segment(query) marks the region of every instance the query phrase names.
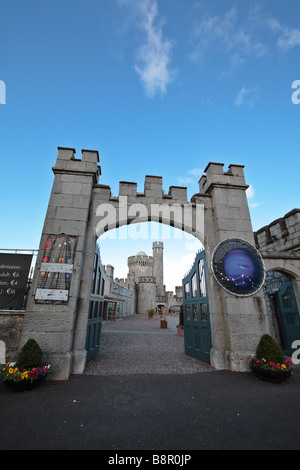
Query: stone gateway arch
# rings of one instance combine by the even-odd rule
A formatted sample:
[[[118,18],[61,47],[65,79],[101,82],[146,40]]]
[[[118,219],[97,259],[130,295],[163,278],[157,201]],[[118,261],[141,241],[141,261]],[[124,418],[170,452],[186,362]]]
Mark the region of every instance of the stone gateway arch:
[[[247,368],[247,356],[254,353],[260,336],[269,331],[263,292],[259,288],[253,295],[243,296],[234,295],[223,288],[216,280],[211,262],[214,251],[220,242],[229,239],[240,239],[255,247],[246,194],[247,185],[244,178],[243,165],[230,165],[226,172],[221,163],[209,163],[199,182],[199,192],[188,201],[186,187],[170,186],[168,194],[164,194],[162,188],[162,177],[146,175],[143,193],[137,192],[137,183],[123,181],[119,183],[119,196],[112,197],[110,187],[99,183],[101,173],[98,151],[82,150],[82,158],[75,158],[75,149],[59,147],[56,163],[53,169],[55,177],[43,228],[34,276],[25,314],[19,345],[19,350],[29,338],[36,338],[52,367],[52,379],[65,380],[72,374],[79,374],[84,371],[86,360],[85,344],[96,240],[105,231],[125,225],[146,221],[155,221],[174,226],[194,235],[204,246],[207,270],[207,288],[209,300],[212,348],[210,352],[210,361],[213,368],[244,372]],[[58,266],[69,283],[52,302],[36,292],[44,292],[50,296],[51,290],[39,290],[41,273],[46,269],[51,270],[51,265],[44,267],[45,246],[50,236],[61,237],[60,246],[70,250],[70,266]]]

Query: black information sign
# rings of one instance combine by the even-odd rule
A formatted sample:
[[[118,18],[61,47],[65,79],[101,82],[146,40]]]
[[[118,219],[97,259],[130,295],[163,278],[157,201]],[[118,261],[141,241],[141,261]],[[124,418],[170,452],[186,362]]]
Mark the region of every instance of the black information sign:
[[[227,239],[218,244],[214,251],[212,258],[212,268],[215,278],[222,288],[233,295],[240,296],[247,296],[252,295],[258,291],[263,285],[265,278],[265,272],[262,258],[259,252],[250,244],[244,240],[236,239]]]
[[[14,254],[0,253],[0,309],[13,308],[22,308],[24,303],[24,296],[26,291],[32,258],[32,254]]]

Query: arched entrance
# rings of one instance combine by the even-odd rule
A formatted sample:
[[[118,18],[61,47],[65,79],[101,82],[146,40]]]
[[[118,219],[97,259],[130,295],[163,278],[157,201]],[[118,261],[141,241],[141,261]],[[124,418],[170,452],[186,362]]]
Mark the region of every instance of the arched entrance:
[[[136,183],[120,181],[118,197],[112,196],[110,187],[98,183],[101,172],[98,151],[82,150],[82,159],[75,158],[75,149],[59,147],[56,164],[53,170],[55,177],[43,229],[34,277],[25,315],[19,348],[32,336],[38,341],[52,365],[53,377],[58,380],[68,378],[71,373],[82,373],[86,363],[86,334],[93,279],[93,268],[97,238],[107,230],[145,221],[155,221],[181,229],[199,239],[204,246],[207,265],[207,291],[209,302],[212,347],[210,351],[211,365],[217,369],[247,370],[247,356],[253,353],[262,334],[268,331],[267,317],[262,290],[248,297],[238,297],[228,292],[217,283],[213,275],[211,260],[215,247],[225,239],[235,238],[244,240],[254,246],[254,240],[246,195],[246,185],[242,165],[232,165],[224,172],[222,163],[209,163],[199,182],[199,192],[188,201],[187,188],[171,186],[167,195],[162,191],[162,176],[145,176],[144,192],[138,192]],[[68,272],[73,276],[63,301],[36,303],[36,291],[41,271],[44,247],[49,234],[63,234],[77,238],[76,251]]]

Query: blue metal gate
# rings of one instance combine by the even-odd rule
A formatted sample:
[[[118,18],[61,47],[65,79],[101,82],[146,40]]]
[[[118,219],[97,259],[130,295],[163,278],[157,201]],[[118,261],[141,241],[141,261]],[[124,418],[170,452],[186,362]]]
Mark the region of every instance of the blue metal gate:
[[[295,340],[299,340],[300,336],[300,321],[298,308],[294,291],[293,285],[291,281],[287,281],[278,293],[278,301],[280,313],[279,319],[281,328],[282,335],[283,349],[288,353],[292,353],[292,345]]]
[[[205,256],[205,252],[203,251],[197,254],[195,261],[188,275],[183,280],[183,301],[184,323],[184,332],[185,354],[201,360],[210,364],[211,334],[209,312],[209,307],[207,290]]]
[[[104,308],[104,297],[105,275],[101,261],[99,249],[97,245],[94,259],[93,276],[93,283],[89,306],[88,321],[85,347],[87,352],[87,362],[98,354],[100,345],[100,338]]]

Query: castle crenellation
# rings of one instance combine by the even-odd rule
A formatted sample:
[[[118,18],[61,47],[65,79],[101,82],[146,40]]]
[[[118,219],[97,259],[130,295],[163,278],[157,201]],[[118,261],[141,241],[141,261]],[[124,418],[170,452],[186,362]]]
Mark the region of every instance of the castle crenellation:
[[[256,232],[254,234],[256,245],[259,249],[282,251],[300,251],[300,209],[294,209],[282,217],[273,221]]]

